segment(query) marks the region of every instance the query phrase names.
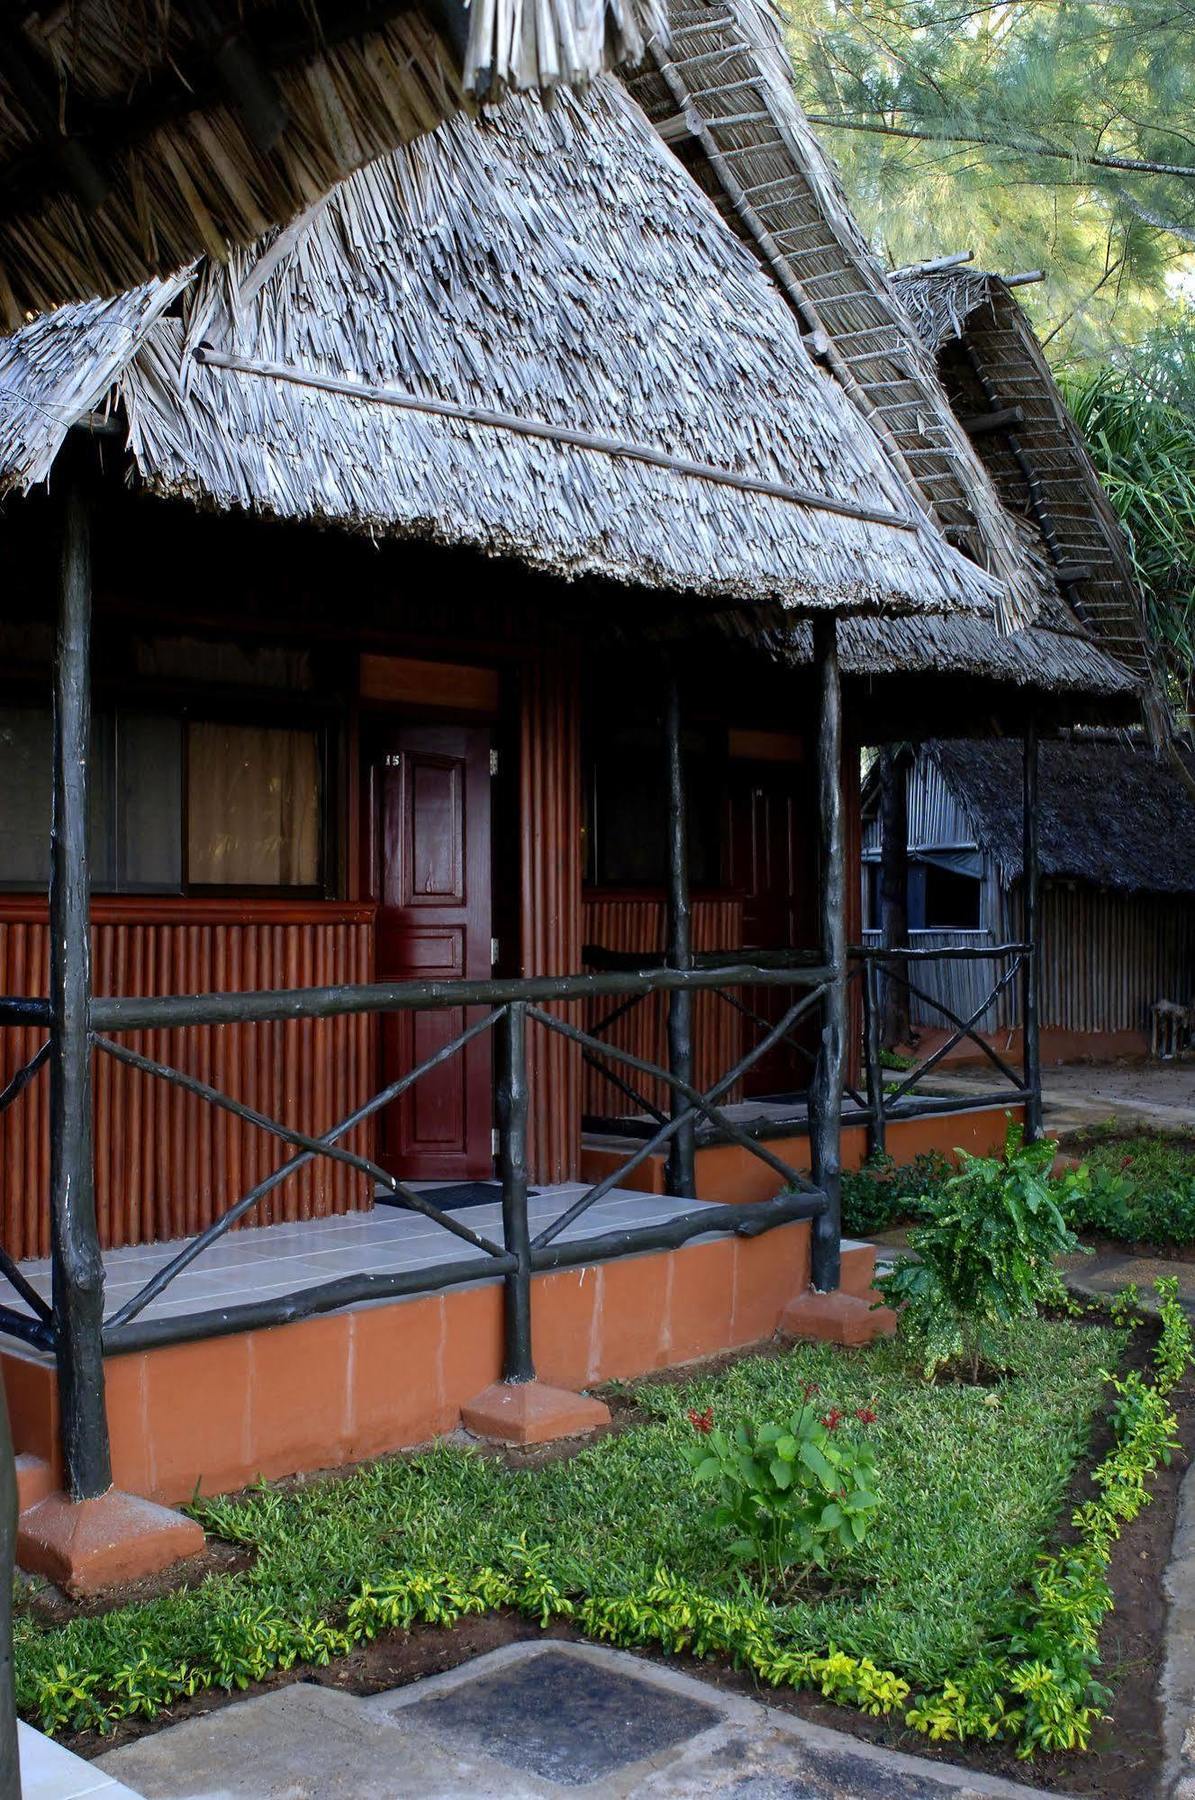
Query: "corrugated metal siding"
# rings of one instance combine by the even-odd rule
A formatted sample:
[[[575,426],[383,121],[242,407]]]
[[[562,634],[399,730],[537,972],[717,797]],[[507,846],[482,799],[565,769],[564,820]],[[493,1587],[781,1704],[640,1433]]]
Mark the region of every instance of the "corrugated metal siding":
[[[169,1239],[202,1230],[289,1154],[277,1139],[168,1084],[99,1055],[96,1059],[94,1117],[97,1218],[104,1247]],[[177,903],[177,917],[166,921],[159,902],[152,921],[129,915],[96,922],[92,936],[95,992],[152,995],[364,982],[372,978],[373,923],[361,909],[328,908],[323,916],[251,921],[219,916],[219,905],[193,908]],[[372,1022],[356,1017],[126,1034],[122,1040],[141,1053],[189,1073],[286,1124],[319,1134],[360,1104],[375,1088]],[[49,1252],[48,1080],[45,1070],[0,1120],[0,1214],[4,1247],[17,1258]],[[340,1164],[320,1159],[297,1172],[264,1200],[245,1223],[305,1219],[369,1205],[368,1183]],[[48,926],[43,920],[0,915],[0,993],[45,994],[48,981]],[[0,1087],[37,1048],[45,1033],[0,1031]],[[369,1150],[366,1127],[344,1143]]]
[[[665,902],[659,895],[606,894],[597,889],[584,898],[584,942],[619,951],[663,952],[665,941]],[[696,1085],[704,1090],[737,1061],[742,1052],[743,1017],[713,993],[699,993],[694,1000],[694,1064]],[[666,1065],[666,996],[657,993],[646,998],[605,1033],[605,1040],[644,1058]],[[731,948],[742,943],[743,923],[741,902],[728,898],[695,898],[692,904],[693,948],[698,951]],[[583,1077],[583,1111],[593,1116],[617,1116],[629,1110],[629,1103],[591,1068],[585,1067]],[[614,1064],[614,1068],[664,1111],[668,1093],[663,1083],[648,1080]],[[586,1029],[615,1007],[614,1001],[587,1002]]]
[[[1151,1005],[1164,998],[1188,1004],[1195,998],[1195,905],[1186,897],[1124,895],[1062,883],[1046,883],[1042,899],[1042,1025],[1078,1031],[1149,1031]]]
[[[521,971],[524,976],[570,974],[581,969],[582,783],[578,684],[575,660],[564,652],[525,666],[522,685],[520,773],[521,855]],[[580,1161],[581,1066],[579,1048],[545,1027],[529,1026],[527,1041],[529,1095],[528,1150],[532,1179],[544,1183],[577,1179]],[[554,1006],[549,1009],[575,1022],[577,1008]]]
[[[913,850],[960,846],[976,847],[977,841],[971,822],[945,782],[936,764],[924,752],[919,754],[908,773],[907,786],[909,848]]]

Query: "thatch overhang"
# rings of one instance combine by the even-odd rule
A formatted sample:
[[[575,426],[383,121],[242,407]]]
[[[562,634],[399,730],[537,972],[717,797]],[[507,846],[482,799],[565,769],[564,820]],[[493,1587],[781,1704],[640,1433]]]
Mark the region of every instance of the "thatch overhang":
[[[222,264],[204,263],[178,299],[143,325],[146,300],[130,294],[108,314],[133,345],[117,380],[137,482],[150,493],[206,506],[481,549],[565,577],[591,576],[721,604],[749,631],[793,608],[872,612],[993,611],[998,589],[912,507],[904,485],[838,385],[812,362],[790,309],[611,78],[599,78],[585,103],[512,100],[479,123],[462,118],[350,177],[295,226]],[[40,319],[0,346],[0,393],[15,369],[41,368],[39,444],[0,470],[0,482],[16,488],[41,479],[71,420],[60,394],[94,408],[113,371],[106,356],[89,385],[70,350],[68,313]],[[81,330],[98,314],[76,308]]]
[[[1063,604],[1107,652],[1145,681],[1150,677],[1150,658],[1142,597],[1135,578],[1124,533],[1098,477],[1083,437],[1066,407],[1030,321],[1012,289],[998,276],[966,268],[931,272],[897,272],[894,280],[927,346],[935,353],[939,372],[956,414],[970,424],[974,441],[1006,506],[1036,529]]]
[[[770,0],[668,0],[671,45],[653,41],[647,63],[626,77],[628,89],[731,226],[769,272],[813,352],[871,424],[894,466],[947,536],[1002,583],[1002,624],[1022,627],[1052,595],[1052,581],[1018,541],[987,472],[957,420],[937,378],[932,354],[924,347],[894,285],[858,229],[835,170],[797,101],[780,19]]]
[[[605,66],[642,58],[646,37],[667,32],[661,0],[539,0],[534,7],[494,0],[168,0],[71,0],[51,8],[16,0],[0,23],[0,331],[62,302],[117,293],[205,254],[221,258],[228,244],[245,245],[293,217],[346,175],[480,99],[495,102],[509,89],[555,90],[582,87]]]
[[[1042,742],[1039,760],[1039,828],[1041,872],[1048,877],[1082,881],[1122,893],[1195,894],[1195,800],[1167,753],[1155,751],[1136,737],[1078,733],[1070,738]],[[1022,871],[1021,751],[1018,743],[997,739],[989,742],[933,741],[925,747],[973,823],[977,842],[996,857],[1006,881],[1018,879]]]

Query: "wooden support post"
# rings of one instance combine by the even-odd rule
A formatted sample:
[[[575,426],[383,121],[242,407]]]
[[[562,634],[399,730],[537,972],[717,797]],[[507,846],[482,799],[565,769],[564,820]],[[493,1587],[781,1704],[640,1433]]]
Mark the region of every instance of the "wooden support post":
[[[1022,967],[1023,1078],[1027,1094],[1025,1105],[1025,1141],[1036,1142],[1042,1135],[1040,1032],[1040,976],[1041,962],[1040,927],[1039,809],[1038,802],[1039,766],[1037,725],[1031,722],[1025,727],[1023,779],[1023,941],[1027,946]]]
[[[869,1158],[883,1155],[886,1150],[886,1121],[884,1111],[884,1077],[882,1060],[881,1007],[881,991],[882,979],[879,964],[869,956],[863,964],[863,998],[864,1044],[867,1101],[870,1114],[867,1130],[867,1149]]]
[[[685,785],[682,748],[679,686],[675,673],[670,671],[666,681],[665,726],[667,769],[668,826],[667,959],[669,967],[687,970],[693,967]],[[691,992],[679,988],[670,994],[667,1024],[670,1073],[691,1085],[693,1074],[692,1020],[693,1000]],[[681,1128],[670,1142],[665,1175],[666,1192],[674,1196],[695,1197],[695,1133],[692,1121]],[[670,1112],[675,1118],[688,1104],[674,1088],[670,1093]]]
[[[517,1268],[504,1278],[504,1357],[503,1378],[506,1383],[527,1383],[535,1380],[531,1333],[531,1252],[527,1210],[528,1181],[527,1157],[528,1088],[526,1070],[526,1008],[523,1002],[511,1002],[499,1027],[499,1061],[497,1097],[504,1248],[517,1259]]]
[[[880,757],[880,815],[881,839],[880,890],[880,941],[885,950],[908,948],[908,815],[907,790],[909,759],[905,753],[891,746],[883,747]],[[882,1016],[879,1025],[882,1044],[890,1048],[908,1041],[911,1030],[909,988],[887,971],[876,989],[882,1003]]]
[[[846,994],[845,845],[842,788],[842,716],[836,618],[832,615],[816,615],[813,625],[815,676],[818,688],[817,785],[820,837],[819,927],[822,958],[830,973],[824,1004],[821,1040],[810,1096],[809,1119],[813,1183],[827,1195],[827,1210],[812,1223],[812,1286],[822,1293],[838,1288],[840,1277],[841,1217],[841,1113],[845,1065],[847,999]]]
[[[59,612],[54,679],[53,779],[50,897],[50,1083],[52,1288],[64,1474],[67,1493],[76,1501],[100,1496],[112,1485],[102,1355],[103,1272],[94,1205],[90,1023],[90,879],[87,853],[90,714],[91,567],[89,507],[80,470],[68,467],[61,517]]]

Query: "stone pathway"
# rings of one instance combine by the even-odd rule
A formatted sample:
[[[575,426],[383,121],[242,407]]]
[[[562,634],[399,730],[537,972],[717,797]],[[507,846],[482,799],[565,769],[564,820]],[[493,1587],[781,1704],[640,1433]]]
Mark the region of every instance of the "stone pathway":
[[[1115,1118],[1128,1128],[1147,1126],[1178,1132],[1195,1132],[1195,1060],[1160,1063],[1069,1064],[1044,1067],[1042,1074],[1044,1125],[1049,1136],[1062,1136]],[[969,1068],[936,1073],[926,1080],[925,1091],[960,1095],[992,1089],[991,1069]]]
[[[366,1699],[310,1684],[298,1684],[194,1718],[107,1754],[95,1766],[151,1800],[476,1800],[535,1800],[550,1796],[652,1797],[657,1800],[720,1796],[727,1800],[978,1800],[982,1796],[1045,1800],[1038,1790],[875,1747],[621,1652],[594,1646],[546,1642],[508,1646],[444,1674]]]

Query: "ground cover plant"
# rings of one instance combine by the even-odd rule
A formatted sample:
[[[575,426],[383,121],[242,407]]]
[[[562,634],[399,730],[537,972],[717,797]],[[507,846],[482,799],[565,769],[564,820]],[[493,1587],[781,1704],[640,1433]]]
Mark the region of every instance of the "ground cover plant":
[[[1085,1134],[1072,1145],[1083,1166],[1068,1179],[1065,1206],[1068,1220],[1076,1231],[1127,1243],[1181,1248],[1195,1244],[1195,1143],[1161,1132],[1127,1132],[1113,1121],[1109,1126]]]
[[[865,1238],[919,1220],[923,1215],[925,1199],[935,1193],[954,1171],[946,1157],[935,1151],[918,1155],[911,1163],[899,1164],[887,1153],[872,1157],[858,1171],[844,1172],[842,1179],[842,1218],[844,1231],[850,1235]]]
[[[1126,1331],[1031,1318],[1008,1327],[1002,1355],[1009,1374],[997,1387],[924,1384],[892,1341],[849,1353],[810,1344],[779,1355],[746,1357],[717,1374],[635,1387],[642,1421],[563,1460],[513,1471],[500,1460],[454,1444],[365,1466],[342,1479],[254,1490],[198,1508],[207,1528],[256,1551],[253,1567],[139,1605],[46,1630],[29,1611],[17,1620],[17,1671],[21,1711],[52,1729],[81,1728],[153,1710],[205,1687],[237,1688],[297,1662],[325,1662],[380,1633],[418,1621],[445,1624],[504,1605],[618,1643],[727,1655],[766,1681],[819,1688],[829,1698],[902,1717],[933,1737],[1009,1735],[1024,1746],[1081,1742],[1101,1703],[1087,1649],[1104,1605],[1099,1561],[1164,1444],[1166,1412],[1150,1383],[1127,1391],[1117,1457],[1090,1525],[1091,1556],[1080,1571],[1038,1563]],[[814,1384],[827,1413],[863,1414],[883,1507],[849,1560],[771,1603],[726,1553],[725,1531],[707,1518],[709,1490],[693,1480],[686,1452],[711,1429],[783,1419],[800,1409]],[[1171,1331],[1168,1367],[1185,1365],[1182,1317]]]

